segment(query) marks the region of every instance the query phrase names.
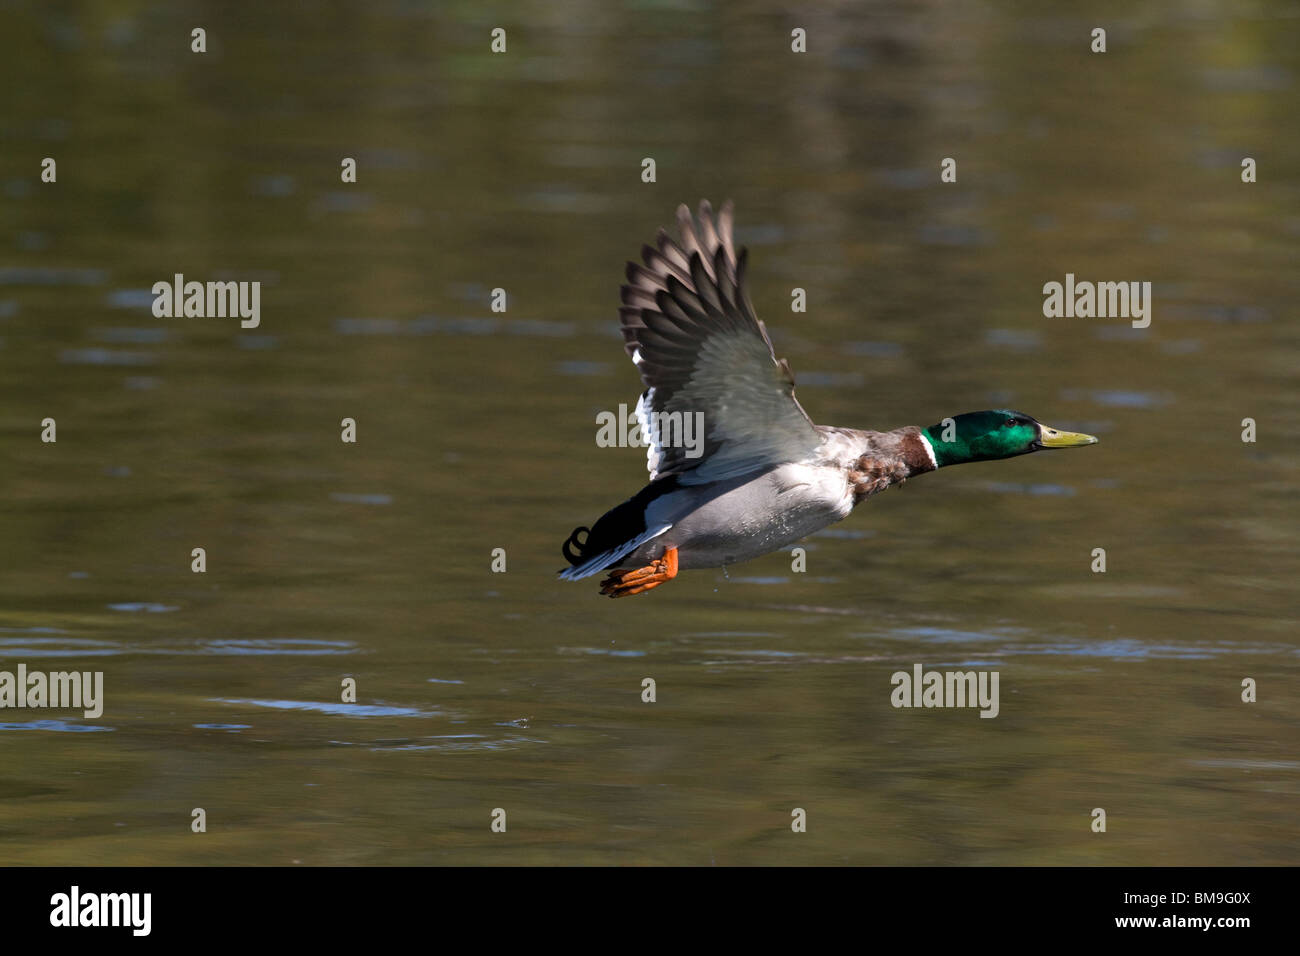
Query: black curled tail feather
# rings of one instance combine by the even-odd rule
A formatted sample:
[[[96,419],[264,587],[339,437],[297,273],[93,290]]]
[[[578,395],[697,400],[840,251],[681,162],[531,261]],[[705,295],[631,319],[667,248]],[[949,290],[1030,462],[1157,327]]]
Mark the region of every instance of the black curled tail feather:
[[[590,529],[584,526],[578,526],[571,534],[562,545],[562,554],[572,567],[581,564],[585,559],[586,547],[590,540]],[[586,540],[578,541],[579,534],[587,534]]]

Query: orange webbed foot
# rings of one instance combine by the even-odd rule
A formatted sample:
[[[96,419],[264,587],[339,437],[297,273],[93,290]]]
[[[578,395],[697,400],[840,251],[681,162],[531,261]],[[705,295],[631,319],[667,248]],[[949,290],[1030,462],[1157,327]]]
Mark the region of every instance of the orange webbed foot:
[[[678,572],[678,552],[676,546],[667,549],[662,557],[654,561],[651,565],[636,569],[611,571],[601,583],[601,593],[615,598],[638,594],[655,588],[676,576]]]

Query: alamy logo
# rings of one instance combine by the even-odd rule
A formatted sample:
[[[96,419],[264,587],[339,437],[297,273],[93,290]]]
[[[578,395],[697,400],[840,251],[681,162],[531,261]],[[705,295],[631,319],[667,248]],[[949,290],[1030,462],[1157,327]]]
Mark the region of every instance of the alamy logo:
[[[1043,286],[1044,301],[1043,315],[1050,318],[1064,317],[1131,318],[1133,328],[1147,328],[1151,321],[1151,282],[1076,282],[1074,273],[1067,273],[1064,284],[1052,280]]]
[[[85,718],[98,718],[103,712],[103,672],[54,672],[28,671],[25,664],[18,664],[17,673],[0,670],[0,708],[33,708],[82,709]]]
[[[699,458],[703,454],[704,434],[704,412],[646,412],[647,420],[644,426],[636,412],[629,412],[627,404],[619,404],[618,412],[604,411],[597,414],[596,422],[599,427],[596,438],[597,447],[646,447],[652,445],[662,448],[685,447],[685,457],[691,459]]]
[[[151,893],[82,893],[77,885],[73,885],[68,893],[56,893],[51,898],[50,925],[56,927],[131,927],[135,936],[149,936],[151,929]]]
[[[999,712],[999,688],[1000,672],[979,671],[953,672],[923,671],[922,664],[916,663],[912,672],[897,671],[890,678],[895,688],[891,693],[891,705],[896,708],[917,707],[980,707],[980,718],[995,718]]]
[[[155,283],[150,290],[155,297],[151,313],[158,318],[185,317],[241,317],[241,329],[257,328],[260,323],[260,281],[210,281],[206,283],[195,281],[186,282],[182,274],[175,274],[172,283],[164,280]]]

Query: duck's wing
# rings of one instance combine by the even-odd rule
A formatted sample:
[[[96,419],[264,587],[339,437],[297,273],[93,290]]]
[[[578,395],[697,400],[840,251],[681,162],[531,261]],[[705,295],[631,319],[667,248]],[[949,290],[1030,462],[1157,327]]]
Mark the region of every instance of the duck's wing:
[[[820,435],[794,396],[794,378],[786,361],[777,359],[763,323],[756,318],[745,287],[746,250],[735,251],[732,233],[733,211],[730,201],[723,205],[715,225],[709,202],[700,203],[698,230],[685,204],[677,210],[681,245],[659,230],[656,247],[642,247],[644,266],[630,262],[622,291],[621,326],[626,345],[646,388],[636,411],[651,442],[647,458],[651,479],[677,474],[680,484],[702,484],[809,457],[820,444]],[[691,430],[701,421],[704,437]]]

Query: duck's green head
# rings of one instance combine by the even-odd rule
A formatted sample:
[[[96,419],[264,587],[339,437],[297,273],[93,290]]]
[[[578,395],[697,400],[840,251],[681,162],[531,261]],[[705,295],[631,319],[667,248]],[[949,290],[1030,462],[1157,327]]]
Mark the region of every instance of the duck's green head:
[[[994,460],[1026,454],[1048,448],[1063,448],[1095,444],[1099,439],[1090,435],[1059,430],[1043,424],[1023,413],[1010,410],[988,410],[958,415],[921,430],[932,446],[938,467],[968,462]]]

